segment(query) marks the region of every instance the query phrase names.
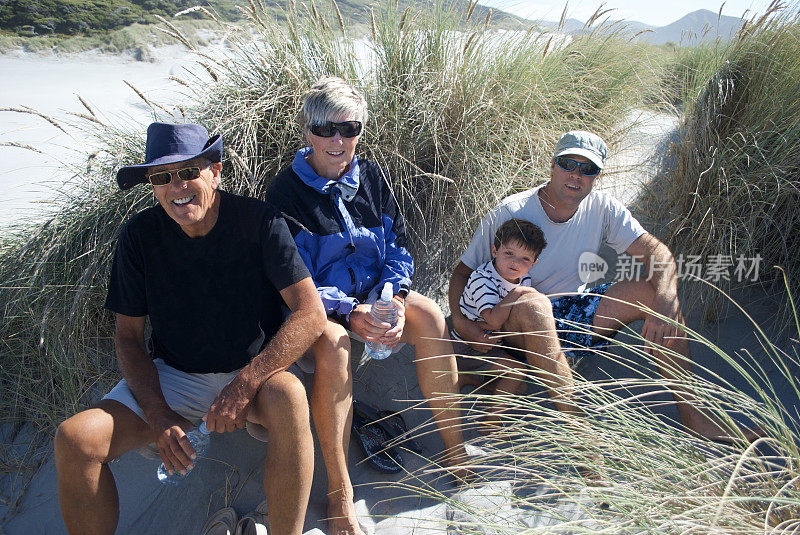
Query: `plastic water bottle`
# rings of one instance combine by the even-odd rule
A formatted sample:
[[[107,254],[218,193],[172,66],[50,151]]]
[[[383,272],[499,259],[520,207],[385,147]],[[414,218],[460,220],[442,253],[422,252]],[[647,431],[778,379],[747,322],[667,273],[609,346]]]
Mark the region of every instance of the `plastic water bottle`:
[[[195,464],[204,456],[208,448],[210,441],[210,432],[207,428],[205,422],[202,422],[200,426],[188,432],[186,436],[194,449],[196,454],[195,460],[191,461]],[[162,484],[174,486],[179,484],[189,475],[190,470],[183,475],[176,470],[174,470],[171,476],[167,471],[163,461],[157,469],[157,478]]]
[[[372,317],[379,321],[388,323],[393,326],[397,323],[398,313],[398,309],[396,304],[393,300],[393,288],[392,283],[388,282],[383,287],[380,298],[372,307],[371,311]],[[386,358],[391,354],[392,349],[386,345],[375,342],[366,341],[364,353],[367,357],[377,360],[381,360]]]

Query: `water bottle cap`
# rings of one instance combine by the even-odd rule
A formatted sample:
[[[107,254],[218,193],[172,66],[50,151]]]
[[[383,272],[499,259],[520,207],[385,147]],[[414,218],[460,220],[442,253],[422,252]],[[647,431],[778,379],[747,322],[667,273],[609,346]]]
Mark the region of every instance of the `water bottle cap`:
[[[198,428],[199,432],[204,435],[210,435],[211,432],[208,429],[205,421],[203,421]]]
[[[386,301],[391,301],[393,296],[393,286],[391,282],[386,282],[382,290],[381,295],[381,300]]]

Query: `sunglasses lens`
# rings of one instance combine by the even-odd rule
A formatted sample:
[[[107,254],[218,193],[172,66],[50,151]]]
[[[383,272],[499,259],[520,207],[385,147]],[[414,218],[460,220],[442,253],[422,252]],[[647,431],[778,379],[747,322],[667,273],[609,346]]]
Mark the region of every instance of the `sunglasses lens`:
[[[585,176],[595,176],[600,172],[600,168],[596,164],[592,163],[582,163],[580,169],[581,174]]]
[[[579,162],[568,158],[560,157],[556,159],[556,163],[563,169],[570,172],[574,170],[579,166]]]
[[[161,172],[159,173],[155,173],[148,176],[148,178],[151,184],[157,186],[167,185],[170,181],[170,172]]]
[[[311,125],[310,129],[311,133],[317,136],[322,137],[330,137],[334,136],[336,130],[333,122],[327,122],[321,125]]]
[[[362,127],[362,123],[359,121],[345,121],[347,122],[337,123],[335,125],[338,130],[343,137],[350,138],[357,136],[361,133]]]
[[[188,168],[178,170],[177,174],[180,179],[185,181],[188,180],[193,180],[199,177],[200,173],[200,169],[196,167]]]

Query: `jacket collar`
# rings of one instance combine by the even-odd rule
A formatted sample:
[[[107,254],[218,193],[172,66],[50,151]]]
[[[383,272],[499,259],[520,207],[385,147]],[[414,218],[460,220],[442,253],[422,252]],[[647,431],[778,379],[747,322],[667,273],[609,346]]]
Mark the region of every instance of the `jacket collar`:
[[[351,201],[354,197],[359,187],[359,178],[360,172],[357,158],[355,156],[351,162],[348,171],[337,181],[318,176],[306,160],[307,156],[313,151],[313,147],[305,147],[297,152],[292,164],[292,168],[304,183],[315,190],[321,193],[329,193],[337,189],[346,201]]]

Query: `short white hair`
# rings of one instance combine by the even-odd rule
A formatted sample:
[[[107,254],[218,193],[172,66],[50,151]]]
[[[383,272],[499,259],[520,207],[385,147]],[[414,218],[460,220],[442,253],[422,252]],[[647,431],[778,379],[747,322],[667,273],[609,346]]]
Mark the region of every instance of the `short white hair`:
[[[298,114],[298,121],[304,132],[312,125],[321,125],[339,115],[345,115],[351,120],[358,120],[365,126],[368,117],[366,100],[360,92],[341,78],[335,77],[327,77],[316,81],[305,94],[302,106]]]

